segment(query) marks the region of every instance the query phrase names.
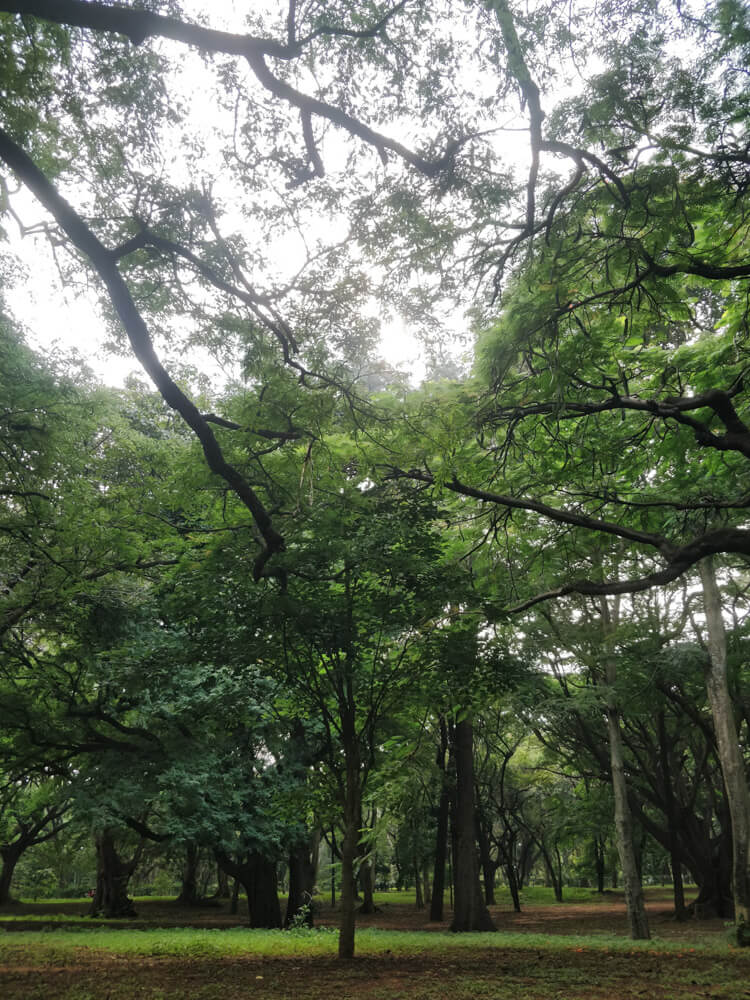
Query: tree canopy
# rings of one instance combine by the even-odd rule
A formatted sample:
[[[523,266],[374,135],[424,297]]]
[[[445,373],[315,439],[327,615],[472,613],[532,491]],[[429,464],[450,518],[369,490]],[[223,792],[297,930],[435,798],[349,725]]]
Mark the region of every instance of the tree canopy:
[[[378,818],[372,788],[404,801],[393,767],[430,746],[437,762],[423,795],[436,801],[436,832],[423,810],[400,841],[424,868],[427,829],[444,842],[450,796],[457,874],[455,930],[491,927],[479,889],[476,835],[487,896],[498,867],[517,888],[519,843],[540,856],[560,891],[569,812],[598,783],[589,816],[611,803],[634,936],[647,936],[633,823],[669,853],[676,887],[687,864],[706,898],[723,913],[731,894],[740,941],[750,921],[750,810],[745,632],[750,448],[747,387],[750,14],[743,3],[512,3],[508,0],[269,2],[247,12],[177,1],[26,0],[0,4],[0,205],[8,280],[88,298],[113,352],[132,352],[150,381],[105,389],[80,362],[32,352],[8,306],[0,318],[0,664],[4,812],[61,823],[71,810],[94,826],[102,898],[123,902],[133,865],[118,854],[118,836],[213,852],[271,922],[279,859],[304,882],[321,829],[341,833],[343,958],[354,953],[354,873],[367,871]],[[379,338],[396,323],[420,336],[431,373],[419,386],[389,367]],[[555,754],[566,772],[527,791],[514,769]],[[37,275],[13,258],[16,233],[51,255]],[[597,833],[591,850],[602,865],[606,838]]]

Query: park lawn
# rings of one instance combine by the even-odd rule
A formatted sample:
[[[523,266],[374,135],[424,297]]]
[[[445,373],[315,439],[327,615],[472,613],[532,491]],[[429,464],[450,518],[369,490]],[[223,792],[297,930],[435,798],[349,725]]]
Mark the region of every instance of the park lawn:
[[[103,929],[8,932],[0,936],[0,996],[7,1000],[236,1000],[256,997],[355,1000],[422,1000],[488,998],[494,1000],[681,1000],[688,997],[724,1000],[750,999],[750,954],[730,950],[722,937],[651,941],[639,945],[620,937],[523,934],[453,935],[443,932],[357,931],[357,958],[349,964],[336,960],[336,934],[330,931],[292,932],[186,929],[111,930]]]
[[[88,901],[51,901],[7,907],[0,918],[0,997],[4,1000],[244,1000],[257,997],[321,1000],[554,1000],[750,1000],[750,953],[730,950],[722,920],[678,923],[671,919],[669,891],[653,888],[646,894],[654,940],[638,943],[629,941],[622,898],[614,892],[602,897],[587,891],[571,892],[565,903],[555,905],[548,890],[528,891],[521,914],[515,914],[501,894],[492,912],[500,931],[496,934],[450,935],[444,924],[431,924],[406,893],[378,895],[379,913],[358,919],[357,958],[349,964],[337,961],[336,912],[323,905],[318,917],[322,929],[290,932],[254,931],[245,928],[246,912],[231,917],[226,906],[187,910],[166,899],[137,899],[138,920],[93,922],[84,916]]]

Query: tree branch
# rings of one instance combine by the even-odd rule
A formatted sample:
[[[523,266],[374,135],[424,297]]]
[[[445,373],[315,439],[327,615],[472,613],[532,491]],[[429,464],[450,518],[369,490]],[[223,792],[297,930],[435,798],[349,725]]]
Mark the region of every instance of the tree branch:
[[[337,34],[355,37],[373,37],[391,17],[405,6],[405,2],[398,5],[374,26],[362,33],[324,26],[305,40],[284,44],[271,39],[250,35],[242,35],[211,29],[140,9],[100,3],[93,0],[16,0],[16,2],[0,2],[0,11],[35,16],[60,24],[68,24],[104,32],[115,32],[125,35],[136,45],[153,36],[163,37],[196,47],[202,51],[244,57],[261,85],[277,98],[300,110],[303,117],[314,115],[327,119],[375,148],[383,158],[388,150],[427,176],[436,176],[451,164],[450,148],[439,160],[428,160],[399,143],[376,131],[346,112],[323,101],[304,94],[274,75],[266,63],[266,56],[287,61],[302,55],[305,42],[320,34]]]
[[[750,429],[741,419],[731,401],[742,389],[741,380],[728,391],[713,389],[692,397],[669,398],[662,401],[628,396],[613,396],[599,402],[542,402],[521,406],[497,407],[488,414],[489,422],[505,420],[521,420],[534,415],[559,415],[563,418],[572,418],[610,411],[623,410],[644,412],[665,420],[671,420],[688,427],[692,430],[699,445],[723,451],[736,451],[750,459]],[[710,430],[707,424],[687,415],[690,410],[711,409],[728,430],[725,434],[717,435]]]
[[[470,486],[454,478],[442,483],[442,487],[458,494],[471,497],[510,509],[519,509],[537,513],[549,520],[619,537],[655,548],[666,558],[671,559],[678,550],[663,536],[630,528],[626,526],[555,507],[531,499],[501,494]],[[437,485],[433,476],[418,469],[408,470],[392,469],[389,474],[394,478],[407,478],[431,485]]]
[[[681,546],[675,545],[663,536],[630,528],[626,526],[553,507],[530,499],[514,497],[472,487],[454,479],[441,484],[443,488],[510,509],[521,509],[537,513],[552,521],[622,538],[655,548],[666,562],[666,566],[647,575],[622,581],[595,581],[580,579],[539,594],[506,610],[506,614],[520,613],[539,603],[572,594],[589,596],[637,593],[675,580],[707,555],[729,553],[750,556],[750,530],[730,528],[706,533]],[[407,478],[437,486],[433,476],[417,469],[407,471],[392,469],[390,475],[396,478]]]
[[[253,575],[256,580],[267,573],[264,568],[269,559],[284,548],[284,539],[274,528],[269,514],[255,492],[244,477],[227,462],[213,432],[195,405],[181,390],[163,367],[154,350],[149,331],[139,312],[110,252],[27,155],[4,130],[0,129],[0,156],[52,215],[76,248],[89,259],[105,286],[137,358],[167,403],[181,415],[200,441],[209,469],[227,482],[251,514],[266,545],[255,561]]]

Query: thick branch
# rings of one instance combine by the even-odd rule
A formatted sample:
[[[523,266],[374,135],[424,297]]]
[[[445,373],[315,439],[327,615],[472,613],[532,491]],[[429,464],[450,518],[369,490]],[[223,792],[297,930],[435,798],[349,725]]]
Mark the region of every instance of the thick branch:
[[[0,11],[35,16],[55,23],[72,25],[97,31],[118,33],[127,37],[136,46],[149,37],[162,37],[197,47],[203,51],[218,52],[245,57],[249,49],[259,50],[279,58],[288,59],[299,53],[298,47],[283,45],[273,40],[249,35],[241,35],[211,29],[135,7],[101,3],[90,0],[19,0],[0,3]]]
[[[116,814],[123,823],[143,838],[154,842],[163,843],[173,839],[173,834],[169,833],[158,833],[152,830],[148,825],[134,817],[117,812]]]
[[[529,416],[553,414],[562,417],[576,417],[617,410],[641,411],[666,420],[673,420],[691,429],[699,445],[723,451],[736,451],[750,459],[750,429],[741,419],[730,399],[743,388],[741,381],[728,392],[721,390],[711,390],[692,397],[669,398],[663,401],[627,396],[613,396],[598,402],[543,402],[517,407],[498,407],[489,415],[491,420],[520,420]],[[705,423],[687,415],[688,411],[711,409],[727,428],[727,433],[719,435],[712,432]]]
[[[175,383],[161,364],[154,350],[148,329],[136,306],[111,254],[74,210],[59,194],[51,183],[27,155],[4,131],[0,128],[0,156],[53,216],[75,247],[89,259],[106,287],[113,305],[122,323],[135,355],[158,389],[165,401],[180,414],[199,439],[209,468],[227,482],[250,512],[265,542],[264,550],[255,562],[254,576],[257,580],[264,572],[265,565],[271,556],[284,548],[283,538],[274,528],[268,513],[257,495],[240,473],[226,461],[216,438],[197,408]]]
[[[443,487],[461,495],[468,496],[506,508],[525,510],[537,513],[552,521],[612,535],[655,548],[666,558],[671,559],[678,550],[663,536],[630,528],[626,526],[592,517],[569,510],[553,507],[532,499],[501,494],[470,486],[454,478],[442,484]],[[417,469],[407,471],[393,470],[391,474],[399,478],[409,478],[435,486],[434,476]]]
[[[281,431],[259,428],[245,427],[233,421],[228,420],[212,413],[203,415],[203,419],[207,422],[214,423],[224,428],[232,430],[244,430],[249,433],[270,440],[278,440],[282,441],[293,440],[298,440],[304,437],[304,432],[295,429],[291,429],[287,431]]]
[[[627,594],[639,592],[674,581],[707,555],[730,553],[750,556],[750,532],[740,529],[727,529],[708,533],[673,551],[666,567],[641,577],[622,581],[602,581],[578,580],[539,594],[506,610],[508,614],[519,613],[545,601],[573,594],[588,596]]]
[[[214,30],[136,8],[98,3],[93,0],[17,0],[17,2],[0,2],[0,11],[36,16],[60,24],[76,25],[97,31],[114,32],[126,35],[135,45],[154,35],[197,47],[202,51],[244,57],[261,85],[276,97],[299,109],[303,116],[317,115],[328,120],[371,145],[383,156],[389,150],[427,176],[435,176],[451,164],[452,158],[448,152],[438,160],[427,160],[401,144],[370,128],[353,116],[323,101],[306,95],[276,77],[265,62],[266,56],[289,61],[299,56],[307,39],[293,44],[281,44],[275,40]],[[362,37],[377,33],[391,16],[404,6],[399,3],[381,22],[366,31]],[[339,34],[360,37],[357,32],[330,28],[320,28],[316,34]]]
[[[532,77],[525,60],[522,47],[516,31],[513,16],[505,0],[490,0],[489,6],[494,10],[500,28],[508,59],[508,69],[519,85],[524,101],[528,107],[530,136],[531,158],[527,188],[526,234],[530,235],[534,229],[536,188],[539,169],[540,152],[542,148],[542,124],[544,116],[541,106],[539,89]]]
[[[539,594],[507,610],[507,614],[520,613],[541,602],[573,594],[589,596],[635,593],[668,583],[678,578],[707,555],[729,553],[750,556],[750,531],[732,528],[706,533],[681,546],[675,545],[662,536],[543,504],[529,499],[513,497],[469,486],[455,479],[442,484],[444,488],[465,496],[469,496],[510,509],[522,509],[537,513],[549,520],[619,537],[657,549],[666,562],[666,566],[642,577],[621,581],[595,581],[580,579]],[[391,476],[403,477],[435,485],[434,477],[420,470],[413,469],[409,471],[392,470]]]

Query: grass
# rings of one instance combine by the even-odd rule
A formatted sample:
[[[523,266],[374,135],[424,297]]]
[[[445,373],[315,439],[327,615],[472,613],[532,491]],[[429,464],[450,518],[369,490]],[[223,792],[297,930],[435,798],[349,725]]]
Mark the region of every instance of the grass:
[[[445,933],[362,929],[357,932],[357,960],[343,964],[336,959],[337,936],[331,931],[274,932],[270,931],[183,929],[115,930],[106,928],[84,930],[0,933],[0,992],[5,1000],[249,1000],[254,997],[275,1000],[421,1000],[593,1000],[691,1000],[698,997],[716,1000],[743,1000],[750,995],[750,955],[728,952],[726,944],[716,940],[632,942],[623,938],[509,933],[452,935]]]
[[[141,898],[142,921],[96,925],[79,918],[88,900],[67,901],[68,915],[54,912],[59,903],[45,901],[42,925],[15,930],[13,919],[0,926],[0,996],[5,1000],[252,1000],[447,1000],[727,1000],[750,1000],[750,951],[731,951],[720,922],[675,925],[663,911],[669,892],[654,886],[647,894],[655,905],[654,939],[635,943],[626,937],[622,900],[583,890],[569,890],[565,903],[556,905],[549,890],[538,888],[526,893],[527,910],[518,920],[507,902],[500,898],[498,934],[453,934],[429,927],[415,909],[413,893],[378,893],[376,898],[382,912],[358,925],[354,963],[337,960],[337,933],[331,928],[294,931],[255,931],[235,925],[168,926],[190,916],[170,899]],[[26,913],[8,916],[30,921],[37,907],[25,906]],[[213,921],[213,910],[205,910],[201,918]],[[324,918],[333,922],[337,915],[328,909]]]
[[[416,905],[416,893],[413,889],[379,891],[374,893],[375,905],[396,904]],[[608,902],[607,894],[603,896],[590,887],[566,887],[564,889],[564,905],[577,902]],[[521,903],[531,903],[543,905],[555,903],[553,891],[549,886],[528,886],[520,892]],[[86,896],[79,897],[54,897],[50,898],[34,897],[20,897],[19,903],[35,905],[49,905],[90,904],[91,900]],[[172,904],[175,900],[174,896],[137,895],[131,898],[137,903]],[[663,886],[652,886],[645,889],[647,899],[662,895],[666,899],[671,899],[672,894],[671,887]],[[512,905],[510,893],[507,887],[498,887],[495,891],[497,903],[501,905]],[[330,897],[326,892],[315,896],[317,902],[327,904]]]
[[[0,936],[0,960],[33,952],[36,961],[45,961],[48,956],[63,957],[82,949],[120,955],[182,955],[228,957],[237,955],[276,958],[301,955],[316,957],[337,954],[337,931],[328,928],[295,931],[251,930],[246,928],[216,929],[179,928],[117,929],[107,926],[16,932]],[[468,950],[506,949],[563,953],[567,951],[627,954],[675,955],[700,954],[727,957],[730,952],[724,938],[705,939],[698,936],[677,941],[654,938],[649,941],[634,941],[615,935],[556,935],[504,932],[489,934],[451,934],[447,932],[392,931],[370,928],[357,931],[357,954],[364,956],[417,956],[435,953],[457,953]]]
[[[524,893],[524,915],[513,914],[509,899],[498,893],[498,934],[452,934],[429,925],[415,908],[413,891],[375,894],[381,913],[363,920],[357,930],[355,962],[337,960],[338,935],[333,927],[294,931],[254,931],[230,922],[216,923],[212,907],[197,914],[178,907],[172,898],[142,897],[137,902],[141,920],[95,924],[83,918],[89,899],[50,901],[6,910],[6,924],[0,924],[0,996],[5,1000],[252,1000],[447,1000],[739,1000],[750,1000],[750,951],[731,951],[720,921],[676,925],[668,916],[670,890],[654,886],[646,892],[655,916],[652,941],[632,942],[627,935],[622,898],[600,895],[589,889],[568,889],[564,904],[555,904],[551,891],[537,886]],[[338,915],[326,907],[321,919],[334,923]]]

